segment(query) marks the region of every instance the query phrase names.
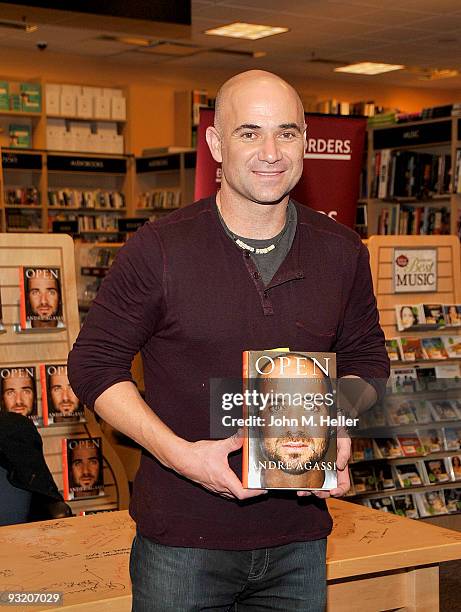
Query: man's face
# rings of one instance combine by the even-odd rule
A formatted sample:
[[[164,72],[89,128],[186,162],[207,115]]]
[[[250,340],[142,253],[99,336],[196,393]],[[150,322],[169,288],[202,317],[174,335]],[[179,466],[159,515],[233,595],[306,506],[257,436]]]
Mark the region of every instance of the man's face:
[[[78,398],[74,393],[69,383],[68,378],[65,374],[54,374],[50,376],[50,387],[52,400],[55,410],[65,415],[70,415],[78,408],[79,402]]]
[[[73,448],[71,466],[73,479],[76,484],[84,489],[90,489],[94,487],[98,479],[99,471],[99,461],[97,449],[77,446],[79,447]]]
[[[267,460],[274,461],[279,461],[293,466],[283,469],[286,473],[299,474],[308,470],[299,464],[320,462],[325,455],[329,444],[328,433],[330,428],[325,424],[321,424],[320,417],[328,417],[328,407],[324,405],[305,408],[295,402],[287,401],[287,395],[285,401],[274,404],[270,404],[264,409],[260,411],[260,415],[265,418],[265,426],[261,427],[262,447]],[[289,365],[283,367],[283,372],[276,366],[271,374],[262,374],[260,388],[261,393],[289,393],[292,399],[296,394],[324,394],[328,392],[328,387],[323,375],[318,369],[314,376],[311,361],[306,364],[307,372],[303,376],[297,373],[298,369],[294,357],[290,357]],[[300,416],[313,417],[313,425],[302,424]],[[284,423],[269,425],[272,418],[281,419]],[[295,420],[296,425],[287,424],[286,418]]]
[[[34,405],[34,389],[33,382],[29,376],[10,376],[2,380],[2,396],[5,409],[9,412],[15,412],[24,416],[28,416],[32,413]]]
[[[49,279],[41,277],[35,278],[29,278],[29,301],[32,312],[42,320],[47,320],[57,314],[59,303],[59,294],[56,279],[52,278]]]
[[[293,91],[289,87],[270,81],[264,82],[247,82],[235,85],[227,97],[223,106],[222,120],[220,128],[221,141],[222,179],[236,196],[258,203],[276,203],[289,193],[299,180],[303,169],[303,159],[305,147],[305,132],[304,115],[302,107]]]

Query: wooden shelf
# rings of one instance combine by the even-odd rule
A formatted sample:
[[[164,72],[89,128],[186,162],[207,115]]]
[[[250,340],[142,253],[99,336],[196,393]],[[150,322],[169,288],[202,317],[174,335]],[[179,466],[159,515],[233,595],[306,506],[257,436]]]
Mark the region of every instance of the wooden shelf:
[[[101,122],[109,122],[123,124],[127,123],[127,119],[122,119],[124,120],[119,119],[107,118],[89,117],[67,116],[60,115],[56,114],[47,114],[45,119],[62,119],[67,121],[71,121],[94,122],[96,121]]]
[[[28,204],[23,205],[19,205],[5,204],[5,208],[8,209],[42,209],[42,206],[40,205],[26,205]]]
[[[42,112],[19,111],[9,110],[0,110],[0,116],[16,117],[31,118],[35,118],[40,119],[42,116]]]

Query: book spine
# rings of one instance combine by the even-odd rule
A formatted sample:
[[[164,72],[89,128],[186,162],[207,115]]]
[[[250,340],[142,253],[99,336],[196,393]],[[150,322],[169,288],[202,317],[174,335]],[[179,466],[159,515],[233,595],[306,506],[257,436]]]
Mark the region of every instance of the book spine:
[[[24,278],[24,268],[22,265],[19,269],[19,278],[20,300],[20,325],[21,329],[26,329],[26,300]]]
[[[68,471],[67,445],[67,439],[61,439],[62,449],[62,459],[63,481],[63,496],[66,501],[70,499]]]
[[[39,368],[40,374],[41,394],[42,416],[44,426],[47,427],[49,423],[48,406],[48,401],[46,379],[46,364],[40,364]]]
[[[249,429],[248,425],[245,425],[243,432],[244,439],[242,451],[242,484],[244,488],[248,487],[249,452]],[[243,392],[245,397],[245,391],[248,387],[249,373],[249,351],[243,351],[242,368],[242,372]],[[244,403],[243,408],[243,418],[246,419],[249,415],[248,405]]]

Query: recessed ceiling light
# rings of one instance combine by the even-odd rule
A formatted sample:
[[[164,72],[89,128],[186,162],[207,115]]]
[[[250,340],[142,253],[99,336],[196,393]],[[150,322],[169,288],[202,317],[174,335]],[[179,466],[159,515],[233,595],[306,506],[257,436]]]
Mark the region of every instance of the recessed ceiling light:
[[[244,39],[255,40],[287,32],[290,28],[253,24],[241,22],[237,22],[211,29],[205,31],[205,34]]]
[[[352,64],[340,67],[334,69],[335,72],[343,72],[356,74],[375,75],[398,70],[404,69],[406,67],[403,65],[394,65],[382,63],[366,62]]]

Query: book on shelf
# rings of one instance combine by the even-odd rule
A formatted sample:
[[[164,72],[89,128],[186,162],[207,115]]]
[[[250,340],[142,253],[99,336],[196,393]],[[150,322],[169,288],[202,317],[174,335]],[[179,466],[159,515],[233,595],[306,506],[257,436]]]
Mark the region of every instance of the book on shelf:
[[[374,458],[374,452],[373,441],[368,438],[361,438],[351,437],[351,455],[352,461],[356,462],[360,461],[369,460]]]
[[[50,424],[65,424],[85,421],[83,406],[71,388],[68,378],[66,364],[40,364],[40,376],[42,395],[42,414],[44,427]]]
[[[402,332],[419,326],[425,323],[424,316],[424,312],[421,304],[411,304],[401,305],[395,305],[397,330]]]
[[[420,461],[416,461],[414,462],[404,463],[392,466],[394,473],[394,478],[399,484],[401,488],[407,488],[423,486],[426,480],[425,475],[424,464]]]
[[[396,489],[396,483],[394,480],[394,474],[392,471],[392,466],[385,462],[378,462],[374,467],[376,479],[376,485],[378,491],[383,491]]]
[[[426,424],[432,421],[431,409],[429,405],[426,400],[416,401],[412,402],[414,412],[416,419],[417,424]]]
[[[461,357],[461,335],[453,336],[449,336],[443,335],[442,339],[446,352],[449,358],[456,358]]]
[[[402,357],[404,361],[413,361],[422,360],[427,358],[427,353],[423,346],[422,339],[418,337],[410,337],[406,336],[398,339],[400,344],[401,351]]]
[[[29,206],[38,206],[40,203],[40,192],[35,186],[28,187],[7,188],[4,192],[5,205],[22,206],[20,205]]]
[[[394,505],[391,496],[387,497],[384,497],[372,499],[365,500],[367,506],[373,509],[390,513],[395,513]]]
[[[415,402],[411,400],[400,400],[394,401],[390,399],[386,400],[385,407],[387,414],[387,423],[392,426],[414,424],[416,423],[416,418],[414,406]]]
[[[65,500],[85,499],[91,497],[96,497],[104,495],[103,466],[102,437],[66,438],[62,439],[63,486],[64,485],[63,495]]]
[[[51,329],[64,328],[63,309],[63,299],[61,281],[61,268],[52,268],[21,266],[19,272],[20,302],[20,324],[21,330],[34,329],[44,331]]]
[[[139,194],[137,208],[140,209],[171,209],[180,207],[181,201],[181,192],[179,189],[169,190],[163,190],[155,189]]]
[[[453,327],[457,327],[461,326],[461,304],[442,304],[444,318],[447,326]]]
[[[443,458],[439,458],[435,459],[430,459],[424,460],[424,462],[427,478],[427,484],[435,484],[447,482],[451,482],[451,476],[450,469]]]
[[[422,337],[421,340],[423,351],[427,356],[428,359],[438,360],[441,359],[447,359],[448,355],[441,337]]]
[[[430,325],[435,325],[438,327],[445,327],[446,323],[443,310],[443,306],[440,304],[422,304],[425,324]]]
[[[461,480],[461,455],[457,454],[446,458],[451,479],[456,481]]]
[[[396,514],[404,517],[416,519],[419,518],[419,515],[416,503],[413,495],[408,493],[407,494],[393,495],[393,501]]]
[[[334,353],[290,352],[286,349],[247,352],[243,352],[243,382],[246,398],[255,397],[256,401],[247,399],[244,405],[244,417],[247,423],[244,432],[242,467],[242,480],[244,488],[327,490],[337,487],[336,468],[336,429],[328,426],[329,419],[336,417],[334,382],[336,375],[336,361]]]
[[[420,493],[416,493],[415,496],[419,513],[421,517],[426,517],[444,514],[448,513],[443,490],[433,490]]]
[[[41,424],[41,417],[38,411],[38,403],[36,379],[36,370],[35,366],[29,365],[17,365],[11,366],[6,365],[0,369],[1,387],[1,410],[5,412],[13,412],[30,418],[37,427]]]
[[[9,148],[32,148],[32,135],[31,126],[23,124],[9,124]]]
[[[461,418],[457,405],[453,402],[449,400],[430,400],[430,403],[432,415],[434,421],[450,421],[457,420]]]
[[[97,208],[118,209],[125,207],[125,197],[122,192],[113,190],[103,190],[99,189],[89,190],[82,190],[67,188],[56,190],[48,190],[48,203],[49,207],[71,208],[82,208],[93,209]]]
[[[409,367],[405,368],[397,368],[392,370],[389,381],[393,392],[396,393],[410,393],[419,389],[417,371],[415,367]]]

